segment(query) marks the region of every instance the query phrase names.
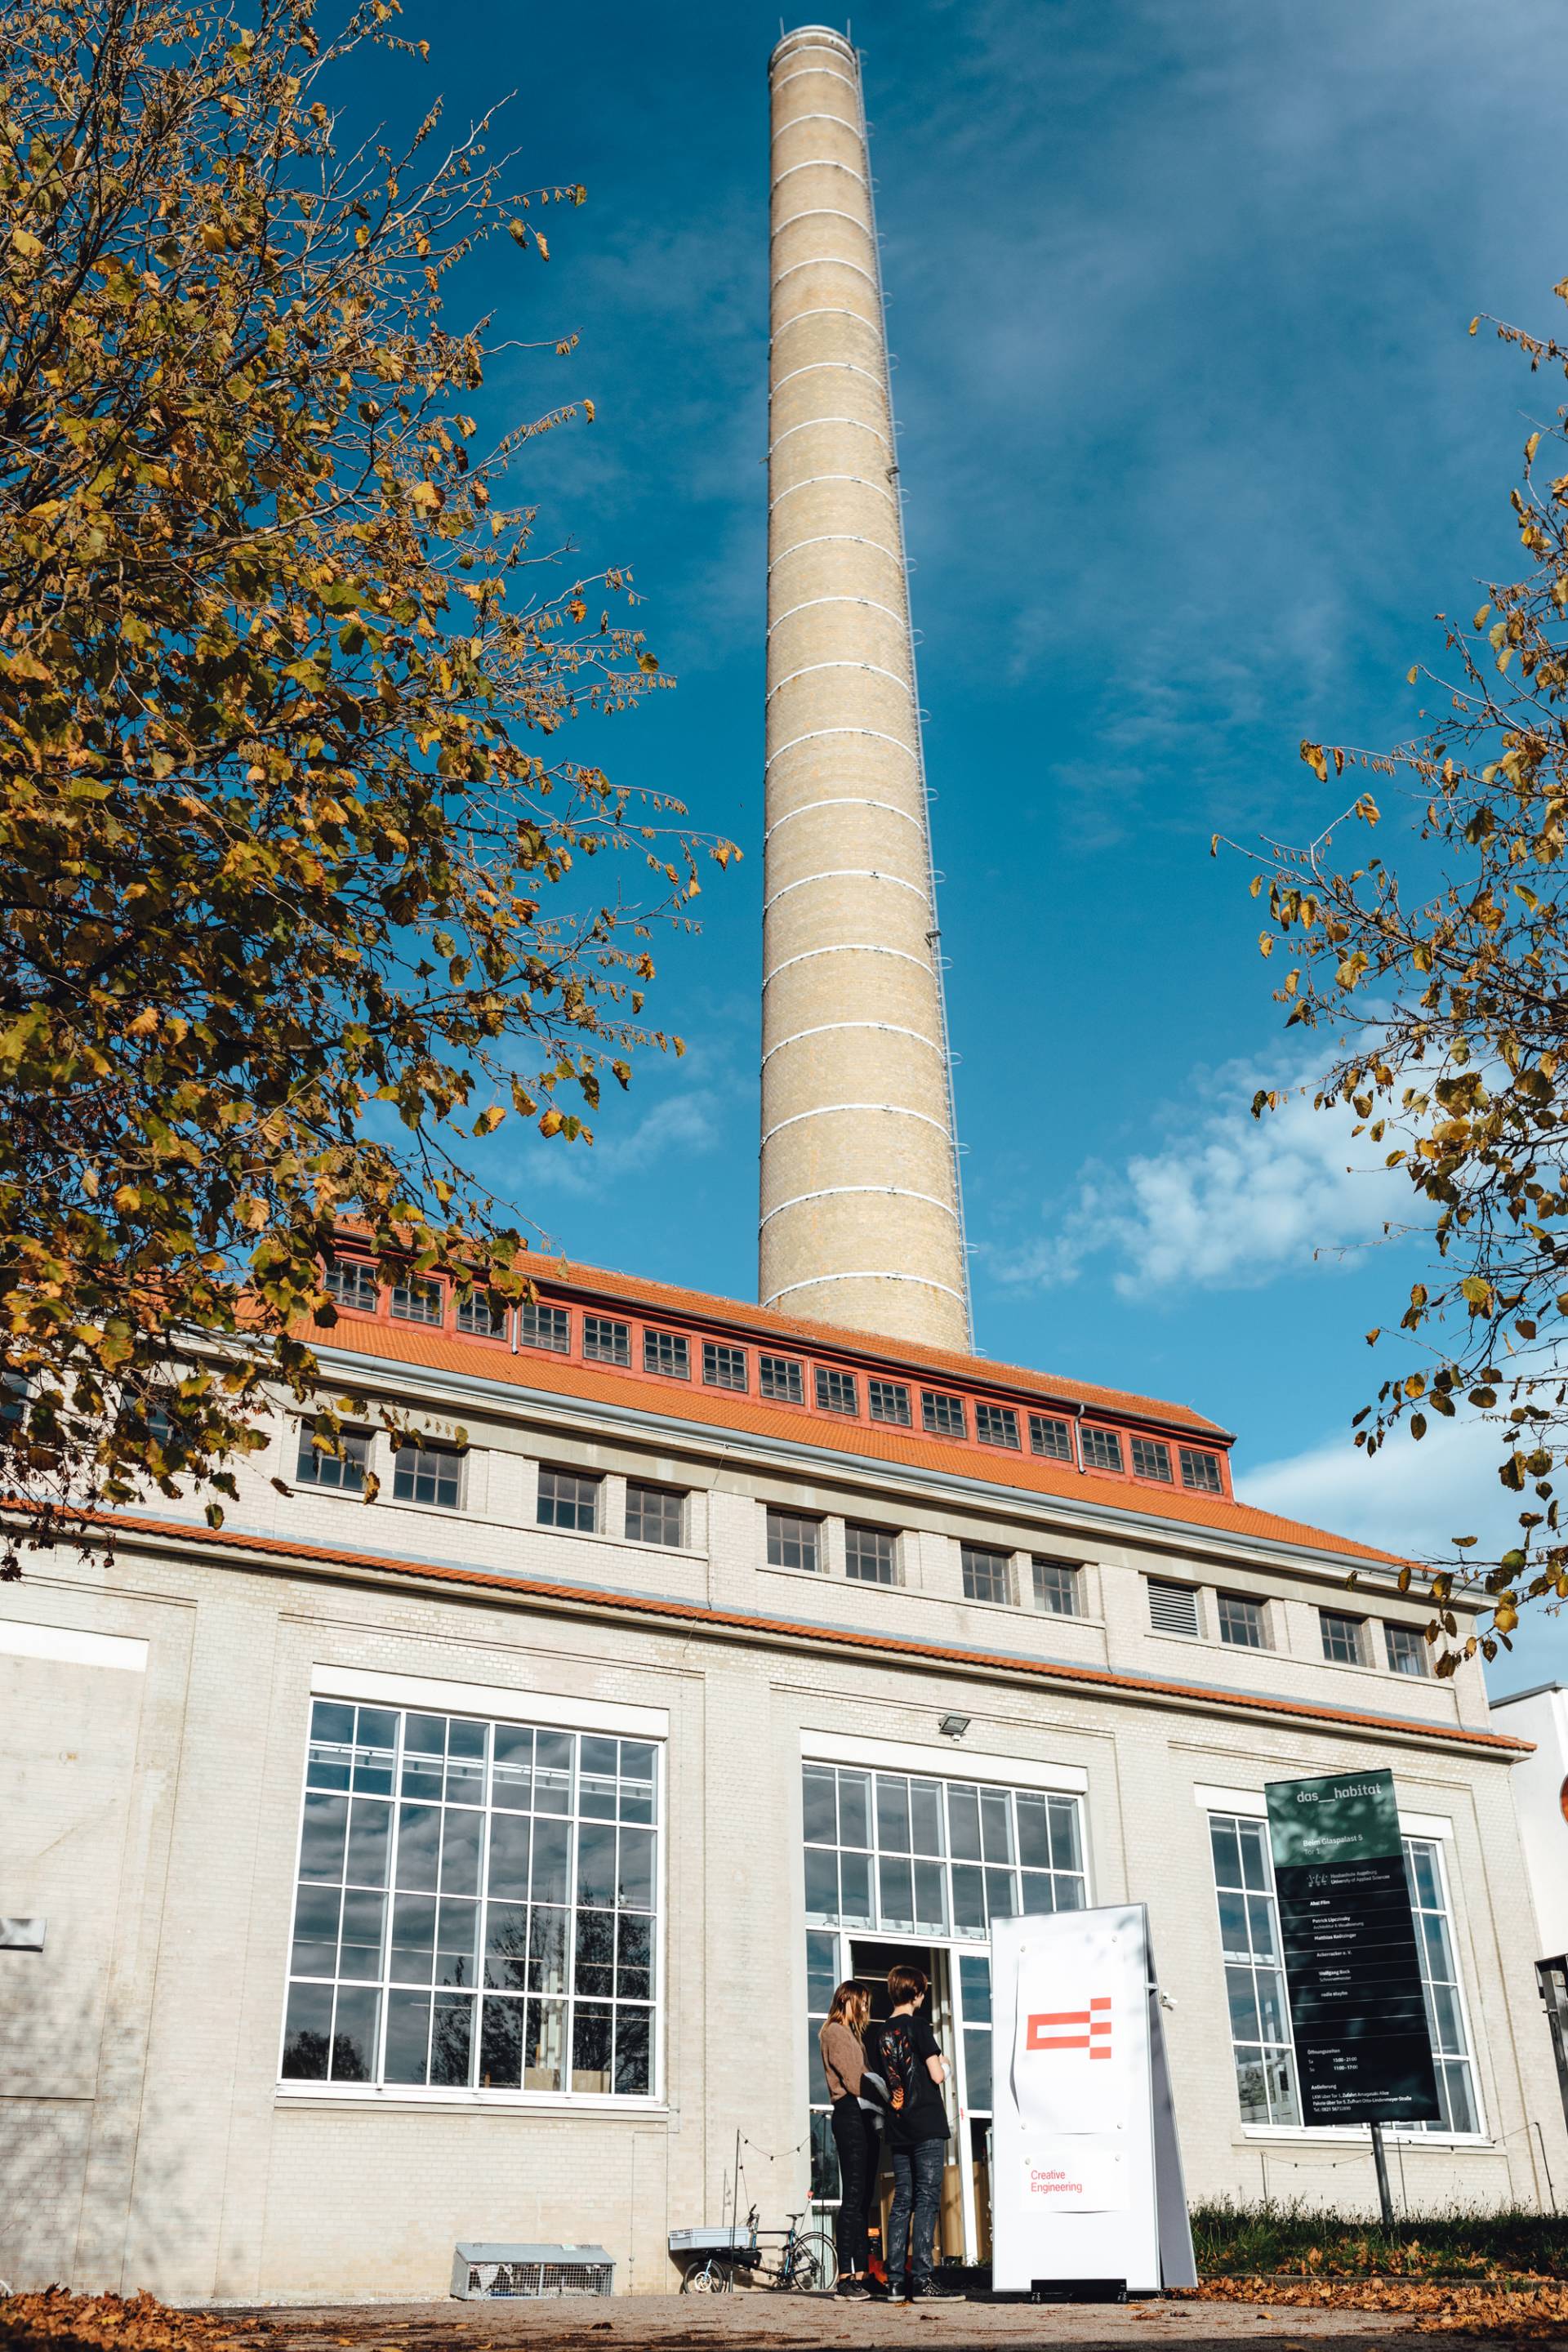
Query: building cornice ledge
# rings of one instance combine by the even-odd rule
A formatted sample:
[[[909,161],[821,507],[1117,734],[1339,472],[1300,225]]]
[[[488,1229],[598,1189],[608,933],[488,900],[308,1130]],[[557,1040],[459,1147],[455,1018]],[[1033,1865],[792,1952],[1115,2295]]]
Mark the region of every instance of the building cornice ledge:
[[[213,1528],[132,1514],[82,1514],[77,1525],[102,1529],[105,1537],[200,1554],[227,1553],[276,1574],[319,1568],[368,1581],[392,1577],[486,1595],[533,1601],[563,1613],[612,1620],[629,1617],[652,1625],[777,1646],[873,1656],[884,1664],[952,1667],[990,1679],[1141,1703],[1373,1732],[1404,1744],[1479,1751],[1510,1763],[1535,1751],[1533,1742],[1461,1725],[1437,1725],[1289,1698],[1168,1680],[1057,1660],[1042,1660],[693,1601],[311,1543],[226,1528]]]

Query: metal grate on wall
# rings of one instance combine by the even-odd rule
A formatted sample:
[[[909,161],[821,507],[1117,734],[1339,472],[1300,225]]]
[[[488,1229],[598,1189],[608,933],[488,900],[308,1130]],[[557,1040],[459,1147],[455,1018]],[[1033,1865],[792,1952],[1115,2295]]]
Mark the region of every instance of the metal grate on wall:
[[[1193,1588],[1150,1578],[1148,1587],[1151,1624],[1153,1630],[1195,1638],[1199,1632],[1196,1592]]]

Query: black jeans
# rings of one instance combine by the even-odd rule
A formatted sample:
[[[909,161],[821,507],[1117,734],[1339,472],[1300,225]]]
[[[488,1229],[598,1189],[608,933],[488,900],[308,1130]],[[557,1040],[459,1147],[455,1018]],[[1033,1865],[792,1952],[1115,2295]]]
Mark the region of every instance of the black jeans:
[[[833,2104],[832,2126],[840,2171],[840,2199],[836,2227],[836,2242],[840,2276],[865,2273],[868,2262],[867,2217],[878,2171],[879,2137],[870,2116],[853,2096],[842,2096]]]
[[[929,2287],[932,2268],[932,2250],[940,2212],[942,2179],[945,2159],[945,2141],[931,2139],[891,2148],[894,2185],[889,2221],[889,2244],[886,2252],[890,2293],[902,2293],[907,2265],[913,2286],[919,2291]]]

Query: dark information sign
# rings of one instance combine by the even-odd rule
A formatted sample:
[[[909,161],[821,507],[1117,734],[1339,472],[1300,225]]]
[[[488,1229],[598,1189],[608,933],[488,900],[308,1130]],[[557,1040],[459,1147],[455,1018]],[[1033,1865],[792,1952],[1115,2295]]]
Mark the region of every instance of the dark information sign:
[[[1438,2120],[1440,2114],[1391,1771],[1373,1771],[1267,1784],[1266,1794],[1285,1965],[1306,2125],[1398,2124]]]

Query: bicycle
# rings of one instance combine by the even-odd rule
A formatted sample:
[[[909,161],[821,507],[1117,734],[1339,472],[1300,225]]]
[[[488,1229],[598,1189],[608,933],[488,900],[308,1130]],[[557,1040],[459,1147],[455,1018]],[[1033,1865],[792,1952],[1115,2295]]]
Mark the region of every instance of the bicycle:
[[[685,2270],[680,2291],[684,2294],[732,2294],[737,2270],[751,2273],[760,2284],[774,2292],[828,2293],[837,2284],[837,2261],[835,2247],[820,2224],[808,2231],[798,2227],[805,2218],[803,2210],[788,2214],[786,2229],[763,2231],[758,2228],[758,2209],[753,2205],[747,2217],[745,2241],[711,2252]],[[763,2240],[779,2242],[764,2246]]]

